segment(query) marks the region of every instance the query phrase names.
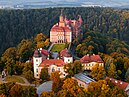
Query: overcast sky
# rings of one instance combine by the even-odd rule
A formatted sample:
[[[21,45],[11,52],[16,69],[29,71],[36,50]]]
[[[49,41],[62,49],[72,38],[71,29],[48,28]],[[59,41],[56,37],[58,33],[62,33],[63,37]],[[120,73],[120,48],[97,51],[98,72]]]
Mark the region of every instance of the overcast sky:
[[[5,3],[16,4],[27,2],[34,2],[47,1],[58,1],[56,2],[61,1],[74,2],[88,2],[86,1],[91,2],[89,1],[94,2],[100,2],[101,1],[112,2],[122,4],[120,5],[127,4],[128,3],[129,5],[129,0],[0,0],[1,5],[3,3],[7,4]]]

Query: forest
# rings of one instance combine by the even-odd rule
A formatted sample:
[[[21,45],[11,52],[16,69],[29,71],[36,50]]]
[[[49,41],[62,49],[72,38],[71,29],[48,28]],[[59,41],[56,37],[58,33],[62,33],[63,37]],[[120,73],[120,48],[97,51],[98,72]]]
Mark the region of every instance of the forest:
[[[44,97],[102,97],[100,96],[108,97],[112,97],[117,96],[127,97],[126,93],[122,90],[114,85],[108,80],[104,80],[105,76],[128,82],[129,82],[129,38],[128,40],[129,34],[129,14],[128,10],[121,10],[109,8],[103,8],[98,7],[94,8],[57,8],[39,9],[19,10],[0,10],[0,57],[1,55],[0,62],[0,72],[4,69],[7,70],[9,75],[21,75],[27,79],[31,83],[39,84],[47,80],[53,80],[52,88],[52,92],[44,92],[39,96]],[[82,29],[83,35],[73,40],[71,50],[77,57],[82,57],[87,54],[99,54],[103,60],[105,64],[104,68],[100,67],[96,64],[92,69],[90,75],[97,81],[90,83],[87,89],[78,86],[76,81],[70,78],[79,72],[83,72],[81,64],[79,60],[75,60],[74,63],[66,64],[64,67],[68,74],[66,79],[60,79],[59,72],[54,72],[49,77],[47,68],[42,69],[41,74],[40,80],[35,79],[33,75],[33,71],[32,58],[34,50],[43,47],[41,48],[47,49],[51,43],[50,44],[49,37],[49,32],[52,26],[58,21],[60,13],[61,13],[61,9],[63,9],[63,14],[69,19],[77,19],[80,14],[83,20]],[[0,86],[0,96],[5,97],[13,97],[12,95],[16,94],[16,97],[24,97],[24,95],[28,94],[28,97],[37,97],[36,89],[32,87],[26,87],[19,85],[15,83],[2,83]],[[23,93],[23,95],[19,94]]]
[[[9,47],[13,47],[17,45],[21,40],[25,39],[29,39],[33,38],[36,34],[41,32],[49,37],[49,32],[52,26],[57,22],[62,9],[63,9],[63,14],[69,19],[77,19],[79,14],[80,15],[81,15],[83,20],[83,24],[82,26],[83,32],[84,34],[88,32],[98,32],[102,34],[103,36],[107,36],[118,39],[125,42],[129,44],[129,40],[128,39],[129,35],[128,30],[129,32],[129,14],[128,10],[121,10],[109,8],[104,8],[97,7],[93,8],[55,8],[42,9],[38,9],[18,10],[0,10],[0,45],[1,43],[0,50],[0,55]]]

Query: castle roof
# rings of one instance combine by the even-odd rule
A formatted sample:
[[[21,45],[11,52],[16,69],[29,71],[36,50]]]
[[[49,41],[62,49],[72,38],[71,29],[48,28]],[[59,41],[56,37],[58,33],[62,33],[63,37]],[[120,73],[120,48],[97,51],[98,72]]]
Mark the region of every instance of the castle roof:
[[[58,25],[55,25],[51,28],[51,32],[71,32],[71,28],[67,26],[63,27],[59,27]]]
[[[41,57],[41,55],[39,51],[37,50],[35,50],[34,53],[33,57]]]
[[[64,66],[65,64],[62,59],[48,59],[44,61],[40,64],[39,68],[40,67],[53,65],[60,66]]]
[[[49,55],[49,54],[48,50],[43,49],[42,48],[41,53],[47,56]]]
[[[94,55],[88,56],[90,55],[86,55],[84,56],[79,60],[83,63],[87,63],[94,62],[103,63],[103,62],[99,55]]]
[[[60,56],[63,57],[68,51],[68,49],[66,48],[60,52]]]

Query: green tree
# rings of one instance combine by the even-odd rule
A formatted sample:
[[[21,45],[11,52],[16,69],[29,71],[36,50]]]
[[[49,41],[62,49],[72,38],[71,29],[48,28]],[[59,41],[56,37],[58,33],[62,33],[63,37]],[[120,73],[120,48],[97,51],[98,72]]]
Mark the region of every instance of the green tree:
[[[79,60],[75,60],[73,64],[73,70],[74,74],[76,74],[82,71],[82,67],[83,69],[81,62]]]
[[[99,66],[99,64],[97,64],[93,66],[91,70],[90,74],[94,79],[99,80],[104,78],[106,73],[103,66]]]
[[[44,66],[41,70],[40,77],[43,81],[46,80],[48,80],[49,79],[48,68]]]

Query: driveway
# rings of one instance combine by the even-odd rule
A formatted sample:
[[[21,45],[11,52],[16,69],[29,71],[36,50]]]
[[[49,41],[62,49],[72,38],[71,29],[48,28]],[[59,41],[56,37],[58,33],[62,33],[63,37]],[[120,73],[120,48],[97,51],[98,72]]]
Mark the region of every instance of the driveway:
[[[40,95],[43,91],[48,92],[52,91],[52,81],[49,81],[45,82],[38,87],[37,88],[37,93],[39,97],[40,97]]]

